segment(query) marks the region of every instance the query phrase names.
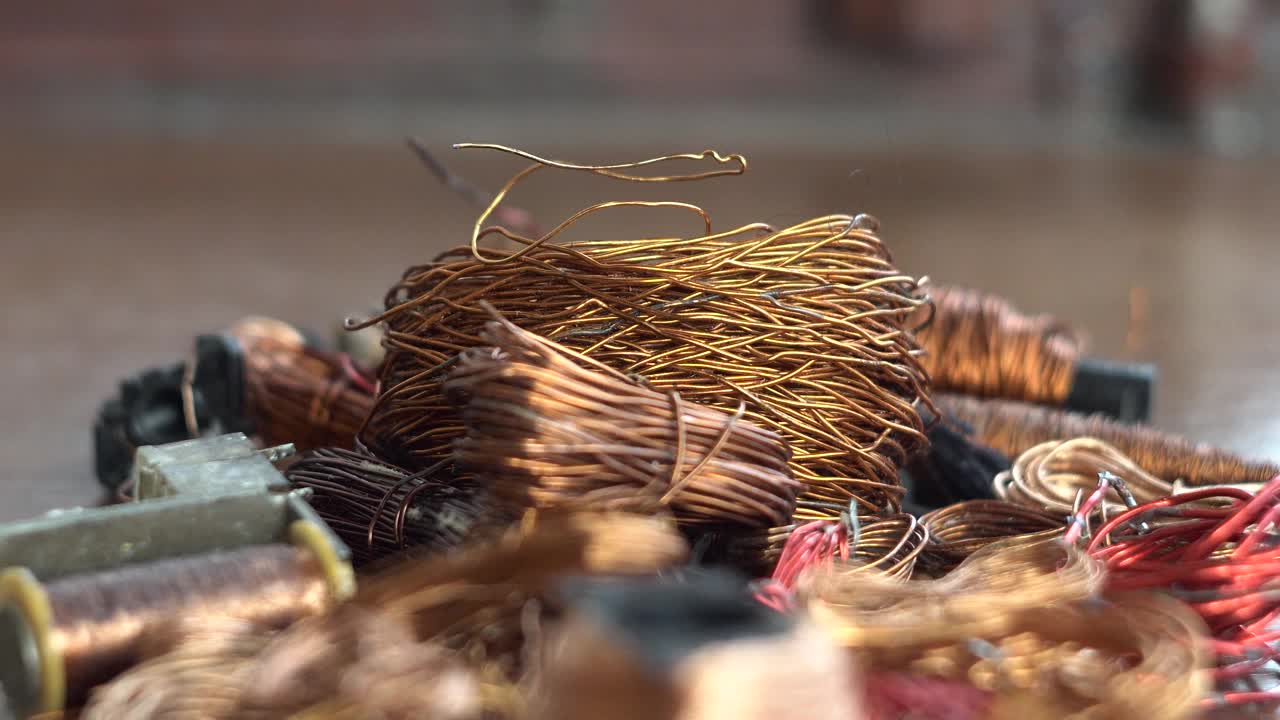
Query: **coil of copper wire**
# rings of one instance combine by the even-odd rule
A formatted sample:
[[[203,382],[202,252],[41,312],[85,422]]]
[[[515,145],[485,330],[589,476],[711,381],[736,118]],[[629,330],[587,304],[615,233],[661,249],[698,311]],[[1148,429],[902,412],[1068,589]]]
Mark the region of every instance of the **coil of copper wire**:
[[[934,399],[945,417],[953,418],[973,428],[975,441],[1015,458],[1041,443],[1085,437],[1097,439],[1113,446],[1154,477],[1169,484],[1180,478],[1191,485],[1242,484],[1266,482],[1280,470],[1275,463],[1246,460],[1235,454],[1146,427],[1119,423],[1098,415],[1090,416],[1012,401],[984,400],[949,394],[939,394]]]
[[[464,351],[443,386],[444,393],[462,404],[466,433],[455,445],[456,467],[476,475],[512,513],[586,499],[616,486],[652,491],[681,523],[767,527],[789,522],[800,486],[790,475],[788,449],[778,435],[715,409],[683,401],[675,391],[664,394],[648,388],[614,370],[502,320],[490,322],[480,336],[486,347]]]
[[[914,297],[915,281],[895,268],[880,237],[849,215],[819,217],[778,231],[757,223],[726,232],[711,232],[707,213],[689,204],[617,201],[591,206],[539,238],[522,237],[502,227],[482,228],[490,211],[479,217],[471,245],[446,252],[429,264],[410,268],[387,296],[387,312],[368,321],[385,323],[387,356],[380,377],[383,390],[362,436],[381,456],[410,458],[418,469],[447,458],[466,429],[441,392],[445,371],[459,351],[482,344],[479,335],[488,317],[478,301],[485,300],[516,324],[626,374],[638,376],[657,391],[677,390],[682,399],[732,412],[745,403],[744,419],[782,435],[793,448],[791,471],[806,485],[797,512],[798,519],[836,518],[853,499],[868,518],[899,503],[898,468],[923,441],[922,425],[914,404],[925,397],[925,376],[906,322],[925,301]],[[581,218],[606,209],[626,205],[674,207],[695,213],[700,231],[695,237],[551,242]],[[645,177],[628,170],[672,158],[620,166],[573,166],[515,153],[534,161],[493,198],[492,211],[519,180],[548,167],[566,168],[616,179],[654,182],[695,179],[743,172],[743,159],[707,153],[680,157],[731,166],[692,175]],[[481,240],[495,233],[515,241],[520,250],[505,254],[481,247]]]
[[[930,542],[921,561],[932,573],[945,573],[979,550],[997,542],[1016,539],[1034,542],[1066,533],[1067,514],[1059,514],[997,500],[971,500],[950,505],[933,511],[921,517],[920,522],[928,530]]]

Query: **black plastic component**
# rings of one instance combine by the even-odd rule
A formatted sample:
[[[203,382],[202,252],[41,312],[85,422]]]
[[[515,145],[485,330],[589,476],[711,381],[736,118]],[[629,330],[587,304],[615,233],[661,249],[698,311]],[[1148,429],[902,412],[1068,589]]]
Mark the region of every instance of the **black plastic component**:
[[[1065,404],[1065,409],[1086,414],[1100,413],[1123,422],[1138,423],[1149,421],[1157,372],[1156,367],[1150,364],[1129,364],[1086,358],[1080,360],[1077,364],[1071,392]]]
[[[659,673],[668,672],[685,657],[703,646],[742,638],[777,635],[788,631],[794,626],[791,619],[766,607],[752,598],[744,581],[734,574],[706,570],[688,574],[682,579],[662,579],[584,578],[567,581],[562,585],[560,596],[569,609],[589,615],[615,634],[638,659]]]
[[[972,428],[953,418],[935,419],[922,412],[929,427],[927,433],[930,443],[928,450],[913,457],[900,474],[900,480],[908,491],[903,506],[906,511],[918,516],[928,511],[966,500],[995,499],[993,481],[994,476],[1010,467],[1010,460],[998,451],[972,441]]]
[[[114,494],[130,476],[135,448],[147,445],[161,445],[191,438],[185,415],[182,391],[185,363],[178,363],[167,367],[145,370],[121,382],[119,395],[106,401],[99,410],[93,429],[96,474],[100,483]],[[192,403],[197,427],[202,433],[213,434],[251,431],[250,424],[244,415],[244,362],[237,342],[228,336],[208,335],[196,339],[196,370],[192,387]]]

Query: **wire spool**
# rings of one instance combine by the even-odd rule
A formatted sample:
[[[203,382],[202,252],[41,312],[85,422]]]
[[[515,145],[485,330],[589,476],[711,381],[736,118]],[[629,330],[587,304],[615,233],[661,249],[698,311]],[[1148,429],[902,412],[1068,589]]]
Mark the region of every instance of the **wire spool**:
[[[726,232],[711,232],[706,212],[687,204],[618,201],[591,206],[535,240],[498,227],[481,229],[490,211],[480,216],[471,245],[448,251],[429,264],[410,268],[387,296],[387,312],[360,325],[385,322],[387,356],[381,372],[382,393],[361,437],[382,456],[411,459],[413,468],[428,467],[451,456],[453,442],[466,432],[460,417],[442,395],[443,374],[459,351],[483,344],[479,336],[488,317],[481,299],[521,327],[643,381],[660,392],[679,390],[682,399],[732,412],[745,402],[744,418],[785,438],[793,450],[791,470],[806,485],[795,516],[799,519],[836,518],[855,498],[859,513],[869,517],[899,505],[898,467],[923,443],[923,427],[914,405],[925,396],[925,377],[906,323],[924,301],[914,297],[915,280],[895,269],[881,239],[854,216],[838,215],[816,218],[778,231],[757,223]],[[704,232],[696,237],[550,242],[580,219],[605,208],[630,205],[674,207],[696,212]],[[571,166],[516,153],[536,163],[514,177],[492,202],[492,211],[516,182],[545,167],[569,168],[617,179],[656,182],[695,179],[743,172],[744,160],[707,153],[682,157],[737,165],[687,176],[643,177],[623,171],[669,158],[610,167]],[[498,233],[522,246],[507,256],[480,247],[481,240]]]
[[[351,548],[356,564],[367,564],[409,548],[431,551],[443,551],[459,546],[488,507],[478,487],[461,483],[444,483],[437,474],[408,471],[375,457],[363,449],[321,448],[305,453],[284,471],[292,488],[305,488],[310,492],[308,503],[325,522]]]
[[[615,370],[501,320],[490,322],[480,336],[488,347],[464,351],[444,385],[445,395],[462,405],[466,433],[455,445],[455,466],[476,475],[510,514],[582,501],[618,487],[652,493],[683,524],[762,528],[789,522],[801,485],[790,476],[788,448],[776,434],[709,407],[683,402],[677,392],[661,393],[645,387]]]
[[[1069,327],[1049,315],[1030,316],[1020,312],[1003,298],[964,288],[944,286],[928,286],[927,291],[934,309],[930,323],[915,333],[926,352],[923,363],[936,389],[984,397],[1000,397],[1062,406],[1070,395],[1076,364],[1083,346],[1082,339]]]
[[[1011,401],[983,400],[941,393],[934,400],[945,417],[957,420],[973,428],[976,441],[1011,457],[1017,457],[1041,443],[1085,437],[1097,439],[1114,447],[1151,475],[1168,484],[1180,479],[1193,486],[1264,483],[1280,471],[1280,466],[1269,462],[1248,461],[1236,455],[1202,444],[1194,444],[1180,437],[1145,427],[1119,423],[1097,415],[1089,416]]]
[[[972,500],[951,505],[931,512],[921,517],[921,523],[928,531],[930,540],[921,562],[932,572],[941,574],[949,571],[979,550],[997,542],[1006,541],[1037,542],[1046,539],[1060,536],[1066,531],[1066,516],[1003,501],[991,500]]]
[[[315,526],[302,520],[289,528],[294,544],[260,545],[190,557],[173,558],[41,582],[25,568],[8,568],[0,576],[0,652],[5,654],[0,665],[7,696],[19,714],[54,712],[83,700],[88,690],[141,660],[148,638],[176,618],[235,618],[268,627],[282,627],[308,615],[318,614],[355,591],[351,570]]]
[[[997,496],[1011,503],[1064,515],[1074,514],[1081,494],[1088,494],[1098,486],[1099,472],[1108,472],[1122,479],[1131,497],[1126,499],[1116,487],[1109,487],[1096,511],[1105,515],[1122,511],[1135,502],[1141,503],[1169,496],[1174,486],[1148,473],[1113,446],[1094,438],[1082,437],[1069,440],[1042,443],[1021,454],[1010,469],[996,476],[994,483]]]

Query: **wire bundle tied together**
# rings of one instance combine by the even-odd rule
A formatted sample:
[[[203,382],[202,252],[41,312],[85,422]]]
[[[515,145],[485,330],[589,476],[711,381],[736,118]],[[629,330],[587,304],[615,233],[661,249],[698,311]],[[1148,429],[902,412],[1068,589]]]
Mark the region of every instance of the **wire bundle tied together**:
[[[921,517],[921,524],[928,529],[930,541],[926,551],[927,563],[934,572],[947,572],[979,550],[997,542],[1020,540],[1036,542],[1065,533],[1065,514],[1049,512],[997,500],[972,500],[947,506],[931,512]]]
[[[285,470],[285,475],[293,488],[310,490],[308,503],[351,549],[355,560],[361,563],[373,561],[410,547],[438,551],[450,549],[461,543],[487,508],[483,494],[474,485],[442,482],[441,478],[429,472],[411,472],[374,457],[363,449],[321,448],[305,453]]]
[[[1073,331],[1049,315],[1028,316],[1018,311],[1001,297],[959,287],[931,286],[926,289],[934,309],[930,323],[915,333],[926,352],[924,363],[935,389],[985,397],[999,397],[1058,405],[1066,401],[1071,391],[1075,368],[1084,343]]]
[[[611,489],[628,487],[651,493],[670,509],[681,523],[765,527],[787,523],[801,485],[790,476],[788,449],[777,435],[715,409],[685,402],[674,391],[664,394],[645,387],[615,370],[515,326],[504,320],[490,322],[480,337],[489,346],[464,352],[443,387],[446,396],[462,404],[466,433],[455,445],[456,467],[475,474],[494,492],[495,500],[514,512],[586,499]]]
[[[1118,590],[1157,589],[1187,602],[1205,621],[1214,635],[1213,647],[1218,654],[1217,682],[1222,693],[1210,704],[1280,703],[1280,692],[1250,688],[1247,683],[1256,673],[1268,676],[1273,687],[1280,678],[1271,663],[1280,656],[1280,634],[1275,628],[1280,616],[1280,540],[1280,478],[1275,478],[1254,495],[1235,488],[1207,488],[1149,502],[1117,514],[1090,535],[1087,550],[1107,566],[1107,587]]]
[[[387,357],[380,376],[383,391],[362,436],[382,455],[409,458],[419,468],[447,458],[465,427],[440,390],[446,369],[460,351],[484,344],[479,336],[489,316],[479,303],[483,299],[519,326],[644,382],[659,392],[678,391],[682,399],[734,413],[744,403],[743,418],[781,435],[792,447],[791,471],[806,486],[796,516],[801,519],[837,518],[853,498],[868,517],[899,504],[898,468],[925,440],[915,402],[925,400],[926,378],[916,356],[918,348],[905,326],[924,301],[914,297],[915,281],[895,268],[880,238],[845,214],[820,217],[778,231],[758,223],[723,232],[712,232],[709,217],[702,209],[680,202],[615,201],[589,206],[537,239],[520,236],[502,227],[480,228],[517,181],[550,166],[638,182],[668,182],[742,173],[746,163],[738,156],[723,157],[710,152],[615,166],[570,166],[498,147],[535,161],[506,184],[477,222],[471,245],[448,251],[429,264],[409,269],[387,296],[387,312],[366,323],[385,322]],[[550,242],[581,219],[602,210],[622,206],[666,207],[691,211],[699,218],[702,233],[696,237]],[[647,177],[625,171],[679,157],[734,165],[695,174]],[[521,249],[507,255],[481,248],[480,241],[494,233],[514,241]]]
[[[1095,438],[1082,437],[1064,441],[1051,441],[1035,446],[1018,457],[1011,469],[997,475],[994,481],[996,493],[999,498],[1021,506],[1041,509],[1063,515],[1073,513],[1082,493],[1092,492],[1098,486],[1098,472],[1107,472],[1123,479],[1123,484],[1104,487],[1104,497],[1094,512],[1113,514],[1136,504],[1169,496],[1173,491],[1173,485],[1150,474],[1112,445]]]
[[[266,446],[291,442],[301,450],[333,446],[350,448],[374,403],[375,383],[343,353],[328,352],[266,336],[239,338],[244,354],[245,410]]]
[[[1168,483],[1181,479],[1194,486],[1263,483],[1280,471],[1275,463],[1248,461],[1234,454],[1146,427],[1115,422],[1099,415],[1084,415],[1012,401],[984,400],[949,394],[938,394],[934,399],[945,417],[953,418],[973,428],[974,440],[1014,458],[1044,442],[1085,437],[1099,440],[1113,446],[1131,459],[1148,474]]]

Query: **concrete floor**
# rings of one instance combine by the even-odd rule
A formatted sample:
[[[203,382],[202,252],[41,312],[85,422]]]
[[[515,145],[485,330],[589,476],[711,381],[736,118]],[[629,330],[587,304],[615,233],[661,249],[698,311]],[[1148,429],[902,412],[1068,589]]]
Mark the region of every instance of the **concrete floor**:
[[[373,307],[401,270],[467,238],[475,211],[437,186],[396,142],[334,146],[253,140],[205,141],[52,138],[12,135],[0,139],[0,294],[5,320],[0,327],[0,455],[7,469],[0,490],[0,522],[98,498],[91,470],[90,428],[95,409],[125,374],[182,356],[194,334],[219,328],[248,313],[267,314],[328,331],[345,315]],[[1052,312],[1088,331],[1093,355],[1154,361],[1161,369],[1155,424],[1259,457],[1280,457],[1279,286],[1272,283],[1280,264],[1280,206],[1275,195],[1280,168],[1274,161],[1201,159],[1173,154],[1103,152],[1069,155],[1044,150],[928,148],[899,145],[858,150],[780,150],[778,146],[720,148],[747,153],[753,164],[747,176],[661,188],[622,186],[608,181],[544,173],[512,199],[550,221],[594,200],[627,197],[684,199],[705,204],[720,227],[756,219],[781,224],[834,210],[875,213],[902,267],[913,273],[1002,292],[1026,309]],[[685,217],[624,211],[594,220],[590,231],[606,234],[692,231]],[[615,161],[693,147],[528,148],[575,161]],[[454,153],[445,157],[477,181],[493,186],[520,164],[495,155]],[[1131,333],[1130,294],[1149,297],[1147,318]]]

